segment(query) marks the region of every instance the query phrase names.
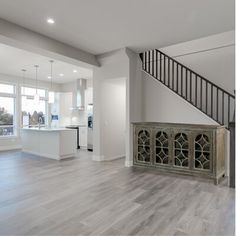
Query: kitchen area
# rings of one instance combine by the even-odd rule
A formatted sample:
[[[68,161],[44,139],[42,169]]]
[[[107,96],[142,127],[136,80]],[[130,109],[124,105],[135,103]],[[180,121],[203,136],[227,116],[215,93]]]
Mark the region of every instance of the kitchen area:
[[[93,150],[93,71],[91,67],[82,66],[68,63],[54,59],[2,44],[0,44],[0,51],[4,55],[4,60],[0,60],[0,151],[6,151],[20,149],[23,153],[27,153],[56,160],[77,157],[80,150],[92,152]]]
[[[48,125],[40,124],[40,116],[38,119],[38,125],[25,127],[21,131],[22,147],[23,151],[29,153],[57,160],[74,157],[77,155],[77,150],[82,149],[82,150],[93,151],[93,113],[92,80],[86,79],[78,79],[69,83],[65,83],[61,85],[61,92],[55,93],[54,96],[54,103],[48,104],[48,108],[51,112],[51,116],[48,121]]]

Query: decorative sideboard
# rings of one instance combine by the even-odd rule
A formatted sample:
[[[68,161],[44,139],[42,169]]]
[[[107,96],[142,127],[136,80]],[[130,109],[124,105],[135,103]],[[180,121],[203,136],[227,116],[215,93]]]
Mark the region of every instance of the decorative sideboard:
[[[174,123],[154,123],[149,122],[147,123],[133,123],[134,127],[134,165],[137,166],[153,167],[166,172],[171,172],[209,178],[214,180],[215,184],[218,184],[219,179],[224,176],[225,172],[225,129],[223,126],[211,125],[176,124]]]

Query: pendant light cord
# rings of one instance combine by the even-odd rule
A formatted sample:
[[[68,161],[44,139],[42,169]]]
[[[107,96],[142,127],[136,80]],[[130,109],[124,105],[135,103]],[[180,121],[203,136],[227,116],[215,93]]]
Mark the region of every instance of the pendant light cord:
[[[38,67],[40,66],[36,65],[35,64],[36,72],[36,94],[38,94]]]
[[[53,65],[53,62],[55,61],[51,60],[50,59],[51,67],[51,92],[52,90],[52,80],[53,78],[52,79],[53,67],[52,69]]]

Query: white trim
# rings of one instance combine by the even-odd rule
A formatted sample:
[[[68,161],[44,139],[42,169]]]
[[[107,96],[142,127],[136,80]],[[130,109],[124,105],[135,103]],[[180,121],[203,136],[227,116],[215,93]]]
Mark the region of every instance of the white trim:
[[[2,135],[1,137],[0,135],[0,140],[6,140],[11,139],[15,139],[19,138],[19,135]],[[16,129],[17,128],[13,125],[12,127]],[[10,127],[12,126],[8,126],[6,127]]]
[[[68,158],[75,157],[76,155],[76,153],[73,153],[65,155],[60,156],[58,155],[53,155],[45,153],[39,153],[34,151],[26,150],[28,149],[24,149],[21,151],[27,153],[41,157],[52,159],[56,160],[60,160]]]
[[[92,160],[95,161],[111,161],[123,158],[125,158],[125,155],[114,156],[109,158],[104,158],[106,157],[102,156],[93,155]]]
[[[126,159],[125,163],[125,167],[132,167],[133,165],[133,161],[127,161]]]
[[[22,145],[9,145],[7,146],[0,146],[0,151],[7,151],[19,149],[22,149]]]
[[[101,156],[93,155],[92,160],[95,161],[104,161],[104,156]]]
[[[125,154],[123,155],[115,156],[105,159],[105,161],[110,161],[119,159],[124,158],[125,158]]]

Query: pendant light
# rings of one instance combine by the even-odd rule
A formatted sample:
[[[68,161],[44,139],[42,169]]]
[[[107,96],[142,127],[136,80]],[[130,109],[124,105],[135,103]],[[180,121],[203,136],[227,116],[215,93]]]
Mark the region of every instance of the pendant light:
[[[55,97],[54,92],[52,88],[52,83],[53,77],[52,72],[53,62],[55,61],[51,60],[49,61],[51,65],[51,73],[50,77],[51,81],[51,85],[48,95],[48,102],[49,104],[53,104],[55,100]]]
[[[40,101],[40,98],[38,92],[38,67],[40,66],[36,65],[33,67],[35,67],[36,77],[36,94],[34,96],[34,103],[35,105],[39,105]]]

